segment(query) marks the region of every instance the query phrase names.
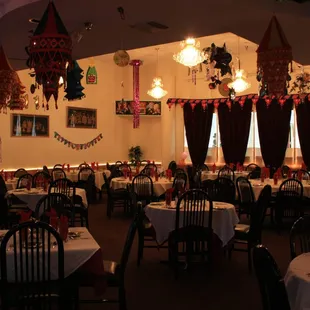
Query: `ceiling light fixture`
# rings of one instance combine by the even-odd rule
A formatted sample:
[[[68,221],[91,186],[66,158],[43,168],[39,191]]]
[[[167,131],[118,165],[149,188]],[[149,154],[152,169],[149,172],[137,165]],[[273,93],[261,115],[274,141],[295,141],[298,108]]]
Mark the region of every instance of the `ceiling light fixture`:
[[[244,70],[240,69],[240,60],[239,62],[239,69],[237,69],[234,76],[234,80],[233,82],[228,84],[229,89],[230,88],[233,88],[236,93],[240,93],[245,91],[246,90],[251,87],[251,84],[246,81],[246,77],[245,72]]]
[[[184,41],[181,42],[181,51],[178,53],[173,55],[173,59],[177,62],[178,62],[185,66],[189,67],[193,67],[201,63],[206,60],[205,53],[199,50],[200,44],[201,43],[197,41],[193,38],[189,38]]]
[[[163,89],[163,85],[162,80],[159,76],[158,78],[158,58],[159,58],[158,54],[159,48],[156,48],[157,54],[156,74],[156,76],[153,80],[152,84],[152,88],[147,92],[148,95],[156,99],[160,99],[166,95],[167,95],[168,92],[167,91]]]

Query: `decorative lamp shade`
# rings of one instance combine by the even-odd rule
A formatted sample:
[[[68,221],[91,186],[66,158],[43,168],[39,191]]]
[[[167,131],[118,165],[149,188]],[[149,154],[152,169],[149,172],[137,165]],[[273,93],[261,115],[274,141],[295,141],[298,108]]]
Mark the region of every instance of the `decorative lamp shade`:
[[[66,75],[68,64],[70,67],[72,60],[72,41],[55,7],[54,3],[51,0],[30,40],[30,44],[27,50],[29,54],[27,65],[35,70],[35,77],[38,84],[43,86],[43,93],[47,101],[48,102],[53,95],[57,107],[58,92],[59,86],[59,81],[63,78],[65,84],[67,79]]]
[[[97,84],[97,72],[95,66],[89,66],[88,71],[87,69],[86,79],[86,83],[89,84]]]
[[[130,57],[126,50],[119,50],[116,52],[115,53],[113,58],[114,62],[117,66],[124,67],[128,65],[130,61]]]
[[[79,66],[77,62],[78,61],[74,61],[73,60],[71,69],[68,68],[67,75],[67,87],[65,90],[66,94],[64,99],[65,99],[69,100],[67,101],[80,100],[86,96],[83,92],[84,88],[81,84],[81,80],[83,77],[82,72],[83,74],[83,71]]]
[[[289,72],[289,64],[293,61],[292,49],[286,38],[284,33],[276,17],[273,16],[257,50],[257,67],[258,71],[261,76],[262,85],[265,85],[269,96],[273,95],[279,97],[287,94],[287,83]]]
[[[17,109],[22,110],[25,106],[25,98],[22,96],[25,92],[25,87],[21,83],[17,73],[11,67],[5,54],[2,46],[0,46],[0,112],[2,111],[6,112],[8,106],[12,110]]]

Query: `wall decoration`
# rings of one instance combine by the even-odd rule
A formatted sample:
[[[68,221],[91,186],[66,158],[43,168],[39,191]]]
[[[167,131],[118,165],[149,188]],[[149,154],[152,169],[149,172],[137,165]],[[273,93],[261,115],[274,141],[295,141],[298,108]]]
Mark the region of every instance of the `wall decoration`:
[[[113,57],[113,60],[116,65],[120,67],[125,67],[129,64],[130,60],[130,57],[126,50],[119,50],[117,51],[116,51]]]
[[[64,98],[68,100],[69,101],[80,100],[86,96],[83,92],[84,88],[81,84],[81,80],[83,77],[82,72],[83,74],[83,71],[80,67],[76,60],[75,59],[72,63],[72,67],[67,69],[67,86],[65,90],[66,94]]]
[[[70,148],[77,150],[84,150],[90,148],[91,146],[95,146],[103,137],[103,135],[102,133],[100,134],[90,141],[86,143],[74,143],[63,137],[58,133],[56,132],[54,132],[54,138],[58,140],[59,142],[64,143],[64,145]]]
[[[97,110],[95,109],[82,108],[72,107],[67,107],[67,127],[70,128],[79,128],[96,129],[97,127]]]
[[[38,115],[18,114],[12,114],[11,123],[11,136],[14,137],[49,137],[49,116],[43,115]]]
[[[161,115],[161,102],[159,101],[140,101],[140,108],[139,106],[140,115]],[[135,102],[131,100],[119,100],[121,101],[116,101],[116,114],[119,115],[133,115],[134,113],[134,106]]]
[[[89,84],[97,84],[98,80],[97,73],[96,69],[94,65],[91,66],[90,65],[87,71],[86,78],[86,83]]]

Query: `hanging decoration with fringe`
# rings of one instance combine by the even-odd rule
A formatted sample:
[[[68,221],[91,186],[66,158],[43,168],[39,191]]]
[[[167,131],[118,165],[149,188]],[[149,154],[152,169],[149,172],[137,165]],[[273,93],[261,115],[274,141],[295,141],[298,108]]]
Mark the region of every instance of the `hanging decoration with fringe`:
[[[77,150],[84,150],[96,145],[103,137],[103,135],[102,133],[100,134],[90,141],[86,143],[75,143],[70,141],[59,134],[60,133],[54,132],[54,138],[57,139],[57,140],[70,148]]]

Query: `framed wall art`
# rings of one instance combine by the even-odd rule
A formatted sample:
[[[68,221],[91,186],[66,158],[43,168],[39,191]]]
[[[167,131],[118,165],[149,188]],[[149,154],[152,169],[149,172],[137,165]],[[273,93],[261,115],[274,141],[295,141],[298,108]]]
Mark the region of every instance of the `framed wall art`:
[[[96,129],[97,127],[97,110],[95,109],[83,108],[71,107],[67,107],[67,120],[66,120],[68,129],[69,128],[79,128],[92,129]]]
[[[159,101],[140,101],[140,115],[161,115],[161,102]],[[133,107],[134,101],[130,100],[119,100],[121,101],[116,101],[116,114],[119,115],[133,115]]]
[[[49,137],[49,116],[45,115],[40,115],[18,114],[11,114],[11,136],[14,137]]]

